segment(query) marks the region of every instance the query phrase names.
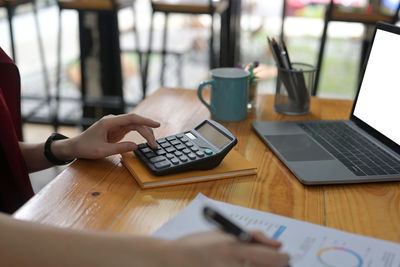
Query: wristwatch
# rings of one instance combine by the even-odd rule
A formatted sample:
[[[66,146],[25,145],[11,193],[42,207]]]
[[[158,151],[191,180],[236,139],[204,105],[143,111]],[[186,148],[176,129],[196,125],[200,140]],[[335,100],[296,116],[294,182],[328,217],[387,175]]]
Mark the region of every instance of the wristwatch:
[[[59,140],[68,139],[68,137],[60,134],[58,133],[53,133],[53,134],[49,136],[45,143],[44,150],[44,154],[47,160],[53,164],[56,165],[64,165],[69,163],[73,161],[75,159],[69,160],[63,160],[59,159],[52,153],[51,149],[51,145],[53,141]]]

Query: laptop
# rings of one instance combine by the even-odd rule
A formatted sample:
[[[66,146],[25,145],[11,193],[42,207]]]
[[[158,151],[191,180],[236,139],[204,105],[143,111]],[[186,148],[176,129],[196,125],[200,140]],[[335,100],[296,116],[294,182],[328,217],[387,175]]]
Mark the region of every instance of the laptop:
[[[400,59],[400,28],[388,24],[378,23],[375,28],[372,44],[363,71],[361,80],[349,120],[333,121],[264,122],[253,122],[252,127],[260,137],[301,182],[308,185],[319,184],[333,184],[396,181],[400,181],[400,77],[399,73]]]

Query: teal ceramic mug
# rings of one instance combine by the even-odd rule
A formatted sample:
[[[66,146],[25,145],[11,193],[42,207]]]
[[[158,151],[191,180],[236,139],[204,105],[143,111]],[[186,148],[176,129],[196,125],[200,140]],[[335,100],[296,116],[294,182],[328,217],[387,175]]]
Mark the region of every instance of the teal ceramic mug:
[[[249,72],[245,70],[237,68],[217,68],[210,71],[211,76],[211,80],[201,82],[197,92],[200,100],[210,111],[213,118],[220,121],[230,122],[242,120],[247,117],[247,103],[249,83]],[[210,103],[207,103],[202,96],[202,90],[207,85],[211,85],[211,94]]]

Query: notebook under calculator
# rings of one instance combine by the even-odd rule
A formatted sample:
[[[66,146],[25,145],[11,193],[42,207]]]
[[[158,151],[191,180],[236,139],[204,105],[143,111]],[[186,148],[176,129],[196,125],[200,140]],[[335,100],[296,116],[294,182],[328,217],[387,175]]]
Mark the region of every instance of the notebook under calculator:
[[[329,184],[391,181],[400,180],[400,67],[400,28],[379,22],[376,26],[371,48],[362,75],[358,91],[349,120],[335,121],[262,122],[253,122],[252,127],[262,139],[297,177],[303,184]]]

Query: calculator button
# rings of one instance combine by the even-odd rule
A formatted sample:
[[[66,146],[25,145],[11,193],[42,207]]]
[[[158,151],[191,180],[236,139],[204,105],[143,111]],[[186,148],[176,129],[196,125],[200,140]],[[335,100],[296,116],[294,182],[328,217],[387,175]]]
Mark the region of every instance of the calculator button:
[[[183,142],[185,142],[189,141],[187,137],[183,137],[179,139]]]
[[[212,155],[213,153],[213,151],[209,149],[205,149],[204,152],[206,155]]]
[[[169,153],[165,155],[168,159],[170,159],[174,158],[174,155]]]
[[[164,149],[169,153],[171,153],[177,150],[173,147],[168,147]]]
[[[156,154],[160,156],[161,155],[165,155],[166,153],[166,151],[160,149],[156,151]]]
[[[166,140],[170,141],[170,142],[176,139],[175,136],[169,136],[171,137],[166,137]]]
[[[186,148],[181,151],[186,154],[188,154],[192,152],[187,148]]]
[[[192,147],[195,145],[191,142],[187,142],[184,144],[188,147]]]
[[[169,160],[175,165],[179,164],[179,160],[177,158],[173,158]]]
[[[182,150],[186,148],[184,145],[180,144],[174,147],[178,150]]]
[[[150,162],[154,163],[166,160],[167,159],[163,156],[157,156],[152,158],[151,157]]]
[[[180,156],[179,159],[183,162],[187,162],[188,161],[188,157],[187,157],[184,155]]]
[[[178,140],[174,140],[170,142],[171,144],[175,146],[180,144],[182,143]]]
[[[160,139],[159,139],[156,141],[160,144],[167,142],[166,141],[166,139],[162,138]]]
[[[196,157],[197,156],[193,153],[189,153],[187,156],[190,158],[188,159],[194,160]]]
[[[152,152],[152,149],[148,147],[143,147],[145,148],[140,149],[142,153],[145,153]]]
[[[196,155],[200,157],[204,157],[204,153],[202,151],[198,151],[197,150]]]
[[[164,161],[158,162],[153,165],[158,169],[161,169],[169,167],[171,164],[166,160]]]
[[[195,146],[194,146],[190,148],[193,152],[199,151],[199,148]]]
[[[162,143],[161,144],[160,143],[161,147],[166,148],[171,146],[171,144],[167,142]]]
[[[184,155],[183,154],[183,153],[179,151],[175,151],[174,154],[179,157],[180,156]]]
[[[153,152],[148,152],[150,153],[146,153],[145,155],[147,158],[151,158],[156,156],[157,155]]]
[[[140,149],[148,147],[147,144],[148,143],[141,143],[143,144],[139,144],[138,147]]]
[[[176,137],[180,139],[186,136],[183,135],[185,134],[177,134]]]

